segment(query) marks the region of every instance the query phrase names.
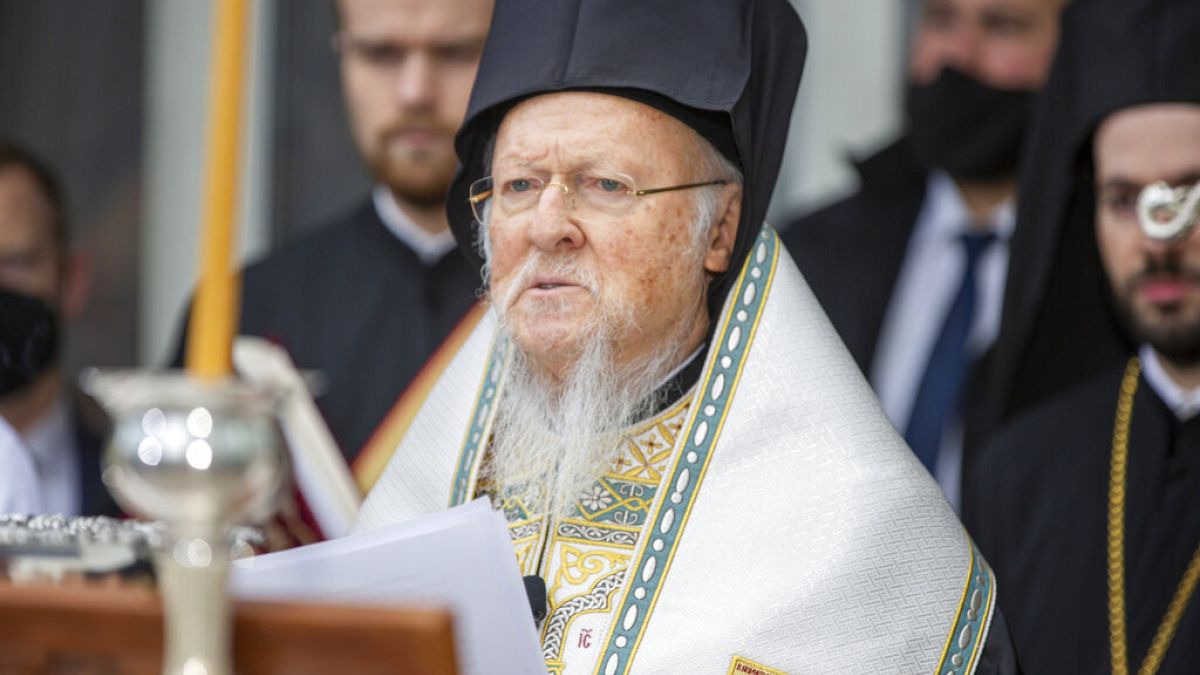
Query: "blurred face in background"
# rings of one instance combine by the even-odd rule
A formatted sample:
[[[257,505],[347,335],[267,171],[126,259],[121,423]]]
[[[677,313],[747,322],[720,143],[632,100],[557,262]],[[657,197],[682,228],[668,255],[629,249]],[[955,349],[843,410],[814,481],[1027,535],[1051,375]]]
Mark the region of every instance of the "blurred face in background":
[[[398,199],[427,207],[443,203],[456,166],[453,137],[464,116],[490,22],[492,0],[338,0],[340,30],[335,40],[341,57],[343,87],[355,142],[375,179],[388,187]]]
[[[916,85],[928,85],[934,81],[944,67],[950,66],[991,87],[1002,89],[1037,90],[1045,83],[1058,41],[1060,13],[1068,0],[923,0],[910,50],[909,80]]]
[[[29,171],[19,166],[0,167],[0,288],[40,299],[53,306],[58,304],[62,284],[63,264],[60,242],[56,241],[54,222],[55,216],[52,206]]]
[[[1046,81],[1058,40],[1060,11],[1066,0],[924,0],[917,18],[910,53],[906,107],[909,139],[917,161],[925,167],[944,170],[962,184],[1014,186],[1020,159],[1020,150],[1032,116],[1033,97]]]
[[[1200,235],[1195,228],[1182,238],[1167,243],[1146,236],[1140,227],[1136,211],[1137,198],[1145,186],[1161,180],[1172,186],[1191,186],[1200,181],[1200,104],[1151,104],[1124,109],[1109,116],[1097,130],[1093,148],[1096,171],[1096,231],[1102,260],[1124,322],[1138,340],[1148,343],[1167,360],[1182,365],[1200,363]]]
[[[87,277],[77,255],[67,253],[57,207],[31,169],[17,161],[0,164],[0,322],[0,343],[0,402],[0,411],[15,428],[23,431],[32,418],[27,402],[44,401],[57,387],[57,370],[51,369],[58,359],[61,320],[75,317],[81,309],[87,293]],[[20,358],[7,358],[16,353]]]

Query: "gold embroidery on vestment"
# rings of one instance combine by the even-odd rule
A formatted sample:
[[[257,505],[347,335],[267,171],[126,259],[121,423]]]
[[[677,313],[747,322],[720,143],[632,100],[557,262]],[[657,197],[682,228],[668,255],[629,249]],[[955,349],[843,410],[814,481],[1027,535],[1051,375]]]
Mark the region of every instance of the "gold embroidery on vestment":
[[[774,669],[741,656],[734,655],[726,675],[788,675],[783,671]]]
[[[661,485],[674,457],[676,439],[688,416],[690,394],[667,410],[633,429],[621,439],[609,470],[576,498],[571,517],[548,521],[541,512],[545,502],[532,490],[517,490],[498,498],[492,494],[493,503],[506,514],[515,555],[523,575],[539,575],[547,581],[548,612],[540,632],[547,669],[553,673],[590,672],[595,662],[566,667],[568,650],[586,650],[598,658],[606,643],[627,569]],[[481,492],[491,487],[480,485]]]

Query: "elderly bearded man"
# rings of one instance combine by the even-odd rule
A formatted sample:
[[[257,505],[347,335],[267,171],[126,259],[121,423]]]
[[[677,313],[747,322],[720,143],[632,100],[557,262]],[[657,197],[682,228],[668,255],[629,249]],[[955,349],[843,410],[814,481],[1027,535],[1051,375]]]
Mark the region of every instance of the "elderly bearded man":
[[[994,610],[993,577],[928,475],[898,439],[773,231],[761,224],[774,184],[803,63],[805,36],[799,19],[785,0],[612,3],[518,0],[498,4],[466,120],[455,144],[463,165],[450,192],[450,221],[460,243],[485,266],[491,310],[435,386],[360,514],[359,527],[377,527],[488,494],[506,516],[523,574],[542,576],[548,587],[548,613],[540,627],[546,665],[553,673],[761,672],[1001,672],[1012,665],[1006,634]]]

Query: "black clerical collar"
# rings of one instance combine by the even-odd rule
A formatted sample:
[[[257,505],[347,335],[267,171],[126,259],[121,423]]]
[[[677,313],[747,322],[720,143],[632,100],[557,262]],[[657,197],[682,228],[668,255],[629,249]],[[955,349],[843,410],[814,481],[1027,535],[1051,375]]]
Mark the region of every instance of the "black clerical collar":
[[[679,400],[681,396],[688,392],[698,379],[703,368],[707,346],[707,342],[701,344],[678,368],[666,377],[654,394],[658,403],[654,413],[658,414]]]

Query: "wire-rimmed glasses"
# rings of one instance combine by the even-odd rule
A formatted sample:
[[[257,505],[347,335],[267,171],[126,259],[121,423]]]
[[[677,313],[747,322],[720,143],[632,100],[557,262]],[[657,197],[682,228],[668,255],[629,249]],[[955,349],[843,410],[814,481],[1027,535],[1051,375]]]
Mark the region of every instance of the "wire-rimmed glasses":
[[[505,176],[488,176],[474,181],[470,186],[468,200],[478,223],[485,223],[489,207],[504,217],[511,217],[534,208],[546,188],[551,186],[562,190],[566,198],[568,207],[585,219],[591,216],[616,217],[628,214],[637,202],[637,198],[647,195],[707,186],[728,184],[728,180],[714,180],[663,187],[638,189],[631,177],[618,173],[603,175],[580,172],[567,175],[563,181],[552,181],[531,175]]]

